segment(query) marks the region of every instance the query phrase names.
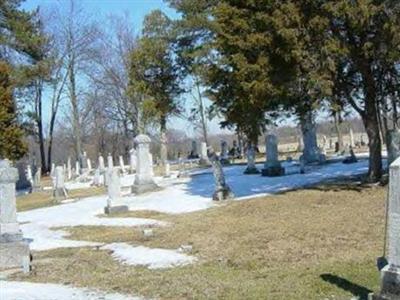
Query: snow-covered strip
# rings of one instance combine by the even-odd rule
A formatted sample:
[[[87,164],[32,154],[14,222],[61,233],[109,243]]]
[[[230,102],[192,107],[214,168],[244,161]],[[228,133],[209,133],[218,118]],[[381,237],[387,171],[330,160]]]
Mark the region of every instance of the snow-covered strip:
[[[114,243],[103,246],[99,249],[111,250],[113,251],[112,256],[117,260],[125,264],[132,265],[145,266],[150,269],[160,269],[181,266],[193,263],[197,260],[195,257],[187,255],[180,253],[176,250],[172,250],[155,248],[150,248],[142,246],[132,246],[128,244],[124,243]]]
[[[45,250],[64,247],[77,247],[98,245],[98,243],[94,243],[83,241],[77,241],[65,239],[68,235],[66,232],[59,230],[52,230],[52,228],[57,227],[88,226],[163,226],[168,224],[157,220],[141,218],[104,218],[96,216],[102,214],[105,206],[107,196],[98,196],[88,198],[75,202],[18,213],[18,221],[23,223],[21,227],[25,238],[32,239],[31,250]]]
[[[110,294],[100,291],[83,288],[76,288],[59,284],[41,283],[6,281],[0,281],[0,298],[6,300],[80,300],[100,300],[98,299],[107,300],[140,300],[144,298],[130,296],[114,293]]]

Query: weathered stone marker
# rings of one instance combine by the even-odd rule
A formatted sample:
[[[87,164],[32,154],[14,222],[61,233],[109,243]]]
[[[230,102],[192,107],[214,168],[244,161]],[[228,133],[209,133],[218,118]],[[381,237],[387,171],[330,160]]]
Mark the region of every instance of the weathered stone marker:
[[[141,134],[136,136],[134,140],[136,147],[137,158],[136,159],[136,171],[134,183],[132,187],[132,192],[138,194],[156,190],[160,188],[155,184],[153,177],[152,157],[149,151],[150,147],[151,139],[147,135]]]
[[[255,161],[255,150],[253,145],[251,144],[249,144],[247,148],[247,166],[244,172],[244,174],[258,174],[261,172],[256,168]]]
[[[136,169],[136,151],[133,147],[130,151],[130,172],[133,173]]]
[[[215,180],[215,191],[213,195],[213,200],[216,201],[226,200],[234,198],[234,195],[230,188],[226,183],[225,178],[223,171],[223,169],[219,158],[211,147],[209,147],[208,150],[208,157],[211,163],[213,168],[213,172]]]
[[[41,167],[37,167],[33,175],[33,184],[32,189],[34,192],[42,190],[41,189]]]
[[[400,130],[390,130],[387,134],[387,141],[388,159],[388,163],[389,165],[393,162],[399,157],[400,157]]]
[[[228,146],[226,141],[222,140],[221,142],[221,146],[220,161],[223,164],[230,164],[229,158],[228,155]]]
[[[304,147],[302,156],[306,164],[311,163],[320,163],[325,161],[325,156],[321,154],[319,147],[318,149],[316,130],[316,125],[314,119],[313,112],[305,113],[305,116],[301,118],[301,126],[303,137]]]
[[[267,135],[266,140],[266,161],[264,165],[264,169],[262,169],[262,176],[280,176],[284,175],[285,171],[282,167],[280,162],[278,159],[278,141],[276,136],[274,135]]]
[[[108,168],[112,168],[114,167],[113,162],[113,158],[111,154],[109,153],[107,157],[107,166]]]
[[[116,201],[117,203],[121,196],[121,187],[119,171],[117,168],[108,168],[106,172],[107,174],[108,180],[107,178],[108,184],[108,192],[107,205],[104,209],[105,214],[111,214],[111,213],[128,211],[128,206],[124,205],[115,205]]]
[[[68,157],[67,164],[67,179],[70,180],[72,179],[72,170],[71,159],[72,158]]]
[[[54,185],[53,196],[55,199],[57,203],[60,199],[62,196],[65,200],[68,196],[65,186],[64,177],[64,171],[62,166],[57,166],[55,169],[55,178]]]
[[[200,154],[200,164],[203,165],[209,165],[210,162],[209,162],[207,154],[207,144],[204,142],[201,143]]]
[[[124,157],[120,155],[119,158],[119,165],[122,172],[125,173],[125,166],[123,158]]]
[[[398,158],[390,165],[389,176],[389,186],[388,217],[387,239],[388,258],[388,264],[381,271],[381,289],[379,294],[370,296],[370,299],[377,300],[391,300],[400,299],[400,158]]]
[[[24,240],[17,221],[16,206],[15,185],[18,178],[18,172],[16,168],[11,167],[8,160],[0,160],[0,269],[23,268],[24,272],[29,272],[30,266],[30,256],[29,243],[25,240]]]
[[[100,153],[98,160],[98,168],[101,173],[103,173],[105,171],[105,167],[104,158]]]

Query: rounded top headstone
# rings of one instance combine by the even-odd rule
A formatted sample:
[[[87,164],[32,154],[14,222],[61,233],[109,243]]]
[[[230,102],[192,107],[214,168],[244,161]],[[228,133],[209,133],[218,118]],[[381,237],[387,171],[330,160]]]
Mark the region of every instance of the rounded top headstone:
[[[151,141],[150,137],[144,134],[139,134],[139,135],[135,137],[134,142],[136,144],[147,144],[151,143]]]
[[[18,170],[15,168],[11,167],[10,161],[6,159],[4,160],[0,160],[0,183],[14,183],[17,181],[18,177]]]

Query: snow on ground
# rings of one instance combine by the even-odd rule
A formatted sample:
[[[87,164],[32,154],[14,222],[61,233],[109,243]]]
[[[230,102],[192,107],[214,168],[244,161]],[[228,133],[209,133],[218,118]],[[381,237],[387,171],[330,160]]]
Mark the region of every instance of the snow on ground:
[[[76,241],[65,239],[67,233],[61,230],[50,230],[55,227],[84,226],[163,226],[167,223],[151,219],[135,218],[105,218],[97,217],[96,215],[102,214],[106,203],[107,196],[103,196],[89,197],[79,201],[65,204],[22,212],[18,213],[18,221],[22,223],[21,228],[25,238],[32,239],[31,249],[37,251],[65,247],[78,247],[96,245],[95,243]]]
[[[107,300],[139,300],[144,298],[126,296],[124,295],[115,293],[111,294],[93,290],[80,288],[75,288],[58,284],[40,283],[5,281],[0,281],[0,299],[9,300],[100,300],[98,299]]]
[[[132,265],[136,265],[145,266],[150,269],[158,269],[175,267],[190,264],[196,261],[195,257],[187,255],[180,253],[176,250],[171,250],[155,248],[150,248],[142,246],[132,246],[128,244],[124,243],[114,243],[103,246],[99,249],[111,250],[113,251],[112,255],[116,260],[120,261],[125,264]]]

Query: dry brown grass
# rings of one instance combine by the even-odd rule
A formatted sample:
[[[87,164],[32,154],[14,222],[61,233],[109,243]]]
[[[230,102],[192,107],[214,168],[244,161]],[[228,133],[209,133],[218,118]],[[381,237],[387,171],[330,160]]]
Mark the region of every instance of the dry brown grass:
[[[72,239],[79,239],[106,242],[120,241],[148,246],[174,249],[183,244],[192,244],[195,256],[201,261],[194,265],[166,270],[151,271],[144,268],[122,265],[113,260],[107,252],[88,248],[76,249],[65,249],[36,253],[35,272],[26,279],[30,281],[71,283],[78,286],[85,286],[166,299],[349,299],[353,294],[365,298],[368,291],[378,288],[378,273],[374,266],[375,257],[381,255],[385,189],[380,187],[356,189],[329,188],[302,190],[274,196],[240,202],[232,202],[225,206],[194,213],[179,215],[168,215],[149,212],[133,212],[124,215],[150,217],[171,222],[172,226],[164,228],[156,228],[154,238],[144,239],[138,229],[127,228],[77,227],[70,230]]]
[[[17,211],[24,211],[38,208],[51,206],[58,205],[54,200],[52,194],[52,190],[47,190],[45,191],[36,192],[29,194],[23,195],[17,198]],[[105,189],[102,187],[92,187],[90,188],[80,189],[76,189],[68,191],[68,198],[82,198],[91,196],[100,195],[105,193]]]

